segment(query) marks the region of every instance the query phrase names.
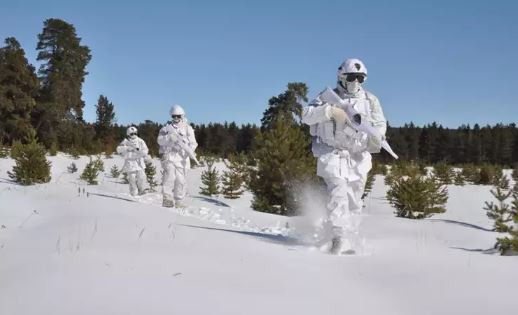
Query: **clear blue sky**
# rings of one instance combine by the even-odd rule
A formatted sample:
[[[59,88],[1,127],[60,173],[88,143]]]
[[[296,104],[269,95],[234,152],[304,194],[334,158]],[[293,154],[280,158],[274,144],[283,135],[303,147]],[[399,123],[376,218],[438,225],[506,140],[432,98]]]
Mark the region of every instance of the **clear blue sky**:
[[[160,122],[168,120],[168,110],[172,104],[179,103],[185,107],[191,121],[198,123],[231,121],[258,123],[270,97],[282,92],[290,81],[301,81],[308,84],[311,98],[327,86],[334,86],[337,66],[347,57],[357,57],[364,60],[370,72],[366,87],[379,97],[388,120],[395,126],[412,121],[420,125],[435,121],[452,128],[464,123],[509,123],[518,120],[518,1],[318,1],[195,1],[148,1],[0,0],[0,38],[15,36],[25,49],[30,62],[36,65],[37,34],[41,31],[46,18],[61,18],[74,25],[83,43],[91,48],[93,56],[83,90],[86,120],[95,121],[95,104],[100,93],[106,95],[115,105],[118,123],[136,123],[148,119]]]

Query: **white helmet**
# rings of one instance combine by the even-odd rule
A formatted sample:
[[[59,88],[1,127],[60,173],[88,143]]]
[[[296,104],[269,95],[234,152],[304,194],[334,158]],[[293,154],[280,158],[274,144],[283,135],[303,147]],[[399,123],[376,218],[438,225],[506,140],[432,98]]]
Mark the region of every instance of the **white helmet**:
[[[338,84],[348,93],[357,93],[360,89],[361,84],[366,81],[367,77],[367,69],[362,61],[353,57],[352,59],[348,59],[343,62],[338,69],[337,74],[338,80]]]
[[[367,69],[362,61],[358,59],[354,58],[350,59],[348,59],[343,62],[338,69],[338,77],[343,76],[350,73],[354,73],[363,74],[367,77]]]
[[[183,108],[179,105],[173,105],[170,110],[170,116],[177,115],[185,116],[185,112]]]
[[[133,126],[131,126],[127,128],[127,132],[126,133],[128,137],[132,137],[130,136],[135,135],[136,137],[138,130],[137,132],[137,128]]]

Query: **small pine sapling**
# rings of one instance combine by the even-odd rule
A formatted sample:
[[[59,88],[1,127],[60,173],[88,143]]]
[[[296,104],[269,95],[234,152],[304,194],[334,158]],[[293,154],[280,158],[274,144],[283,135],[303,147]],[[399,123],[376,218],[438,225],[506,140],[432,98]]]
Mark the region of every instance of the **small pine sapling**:
[[[414,175],[412,176],[404,176],[393,181],[387,193],[387,198],[390,204],[396,208],[395,213],[397,217],[401,217],[413,219],[420,219],[428,217],[436,213],[441,213],[446,211],[445,205],[448,199],[448,194],[446,186],[442,185],[435,177],[428,177],[421,175]]]
[[[120,176],[121,172],[117,166],[118,165],[113,165],[111,169],[110,168],[110,173],[112,177],[116,179]]]
[[[74,173],[78,171],[78,169],[75,163],[73,161],[67,168],[68,172],[70,173]]]
[[[85,167],[80,177],[80,179],[84,180],[85,181],[90,185],[96,185],[98,184],[97,177],[100,171],[99,170],[98,166],[96,166],[96,162],[94,161],[90,158],[90,160]]]
[[[146,160],[145,163],[145,171],[146,177],[150,187],[150,190],[154,192],[157,185],[157,183],[154,178],[156,173],[156,168],[151,160]]]
[[[215,160],[212,158],[206,158],[207,170],[203,171],[201,177],[202,182],[203,186],[201,188],[200,193],[204,195],[211,196],[215,195],[219,193],[219,172],[215,169],[214,164]]]

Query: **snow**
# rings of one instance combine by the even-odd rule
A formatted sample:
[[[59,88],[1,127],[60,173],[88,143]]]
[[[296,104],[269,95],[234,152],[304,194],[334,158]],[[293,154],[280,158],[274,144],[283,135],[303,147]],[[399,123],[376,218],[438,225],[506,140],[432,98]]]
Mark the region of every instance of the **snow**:
[[[75,160],[63,154],[52,157],[52,179],[50,183],[24,187],[10,182],[6,174],[14,163],[8,159],[0,159],[0,314],[345,314],[515,314],[518,304],[515,295],[518,279],[518,257],[505,257],[483,251],[492,248],[498,234],[490,231],[492,224],[483,211],[484,201],[491,199],[488,186],[449,186],[450,197],[445,213],[420,221],[397,218],[384,197],[386,189],[382,177],[378,176],[364,212],[361,229],[366,241],[366,253],[354,256],[332,256],[301,242],[288,227],[300,226],[301,218],[287,218],[250,210],[251,193],[235,200],[202,197],[198,194],[202,168],[192,169],[188,175],[189,190],[188,207],[182,210],[162,208],[160,194],[154,193],[141,197],[140,203],[98,196],[93,193],[129,198],[127,185],[108,176],[111,165],[123,165],[121,158],[104,159],[106,172],[101,175],[99,186],[88,186],[77,178],[89,159],[85,157]],[[66,173],[66,167],[73,162],[77,164],[79,172],[72,174]],[[158,181],[160,172],[159,162],[155,160]]]

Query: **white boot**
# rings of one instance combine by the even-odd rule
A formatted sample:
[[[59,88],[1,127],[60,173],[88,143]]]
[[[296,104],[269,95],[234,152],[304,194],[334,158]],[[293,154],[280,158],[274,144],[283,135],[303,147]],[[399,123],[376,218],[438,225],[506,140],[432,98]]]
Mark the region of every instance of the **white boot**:
[[[171,208],[175,207],[175,203],[174,200],[169,199],[165,198],[163,200],[162,206],[165,207]]]
[[[331,254],[338,255],[354,255],[356,252],[353,247],[351,243],[347,238],[339,237],[334,237],[331,242],[331,247],[329,251]]]

